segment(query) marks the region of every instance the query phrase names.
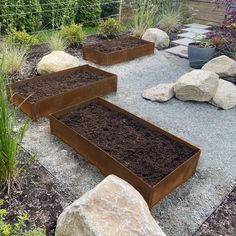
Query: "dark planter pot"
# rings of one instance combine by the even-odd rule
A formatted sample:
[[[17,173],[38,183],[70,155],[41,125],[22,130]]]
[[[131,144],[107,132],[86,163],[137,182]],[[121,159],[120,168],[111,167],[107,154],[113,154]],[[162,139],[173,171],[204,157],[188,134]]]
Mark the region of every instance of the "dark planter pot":
[[[205,64],[212,59],[215,53],[215,47],[201,48],[197,46],[200,44],[194,43],[190,43],[188,46],[188,52],[189,62],[191,67],[197,69],[201,69],[204,64]]]

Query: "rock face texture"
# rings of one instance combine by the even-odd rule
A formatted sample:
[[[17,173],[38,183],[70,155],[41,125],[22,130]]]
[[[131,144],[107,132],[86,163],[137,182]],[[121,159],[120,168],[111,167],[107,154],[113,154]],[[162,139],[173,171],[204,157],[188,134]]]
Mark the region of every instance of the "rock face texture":
[[[152,217],[146,203],[141,196],[133,187],[123,180],[111,174],[93,189],[85,194],[79,199],[65,209],[58,219],[56,231],[56,236],[115,236],[119,235],[126,236],[166,236]]]
[[[172,84],[160,84],[155,87],[148,89],[144,91],[142,96],[147,99],[152,100],[150,101],[155,101],[164,102],[170,100],[174,95],[174,83],[170,83]]]
[[[47,74],[60,71],[63,70],[79,66],[80,62],[79,59],[66,53],[62,51],[54,51],[49,54],[43,57],[37,66],[37,71],[39,75]]]
[[[212,99],[216,92],[218,85],[219,81],[219,77],[216,73],[208,71],[200,70],[194,70],[184,75],[175,83],[174,87],[174,91],[177,98],[184,101],[197,101],[204,102],[209,101]]]
[[[168,37],[167,33],[159,29],[153,28],[149,28],[144,34],[142,37],[142,39],[155,43],[155,47],[159,48],[157,49],[162,49],[168,47],[170,42],[169,35]]]
[[[204,65],[202,69],[207,71],[211,71],[216,73],[221,77],[236,77],[236,61],[224,55],[218,57],[213,59]]]
[[[217,88],[215,96],[213,98],[213,104],[223,109],[230,109],[236,106],[236,86],[230,82],[220,79],[219,82],[218,88]]]

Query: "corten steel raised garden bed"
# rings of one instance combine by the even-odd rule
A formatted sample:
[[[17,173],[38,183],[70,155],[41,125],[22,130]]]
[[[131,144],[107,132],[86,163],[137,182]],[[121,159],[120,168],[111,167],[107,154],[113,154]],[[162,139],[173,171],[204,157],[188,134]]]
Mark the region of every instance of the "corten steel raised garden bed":
[[[116,64],[135,59],[136,58],[148,55],[154,53],[155,44],[135,37],[129,36],[130,37],[121,38],[110,40],[108,40],[101,42],[84,46],[83,49],[83,59],[88,60],[100,65],[104,65],[107,66]]]
[[[11,87],[13,95],[12,100],[13,104],[18,105],[22,111],[28,115],[33,121],[37,121],[41,117],[47,117],[49,114],[78,103],[99,96],[103,96],[108,94],[117,90],[117,76],[115,75],[88,65],[81,66],[54,73],[48,75],[38,76],[34,78],[14,83]],[[36,91],[39,93],[45,93],[41,90],[47,90],[46,95],[37,97],[37,93],[33,93]],[[32,94],[31,92],[27,90],[32,90]],[[36,97],[33,97],[34,94]]]
[[[100,98],[96,98],[71,107],[50,115],[50,122],[51,132],[77,151],[83,157],[98,168],[104,175],[114,174],[125,180],[135,187],[142,195],[150,207],[154,206],[158,202],[177,187],[189,179],[195,172],[200,155],[200,149],[140,118]],[[117,127],[123,127],[123,132],[121,129],[117,131]],[[120,132],[124,135],[119,138]],[[137,171],[135,165],[140,168]]]

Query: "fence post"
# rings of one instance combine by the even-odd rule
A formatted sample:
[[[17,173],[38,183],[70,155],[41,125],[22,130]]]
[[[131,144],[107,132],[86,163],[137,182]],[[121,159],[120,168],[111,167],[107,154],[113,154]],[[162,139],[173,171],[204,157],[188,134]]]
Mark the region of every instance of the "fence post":
[[[122,15],[122,10],[123,0],[120,0],[119,14],[119,21],[121,21]]]

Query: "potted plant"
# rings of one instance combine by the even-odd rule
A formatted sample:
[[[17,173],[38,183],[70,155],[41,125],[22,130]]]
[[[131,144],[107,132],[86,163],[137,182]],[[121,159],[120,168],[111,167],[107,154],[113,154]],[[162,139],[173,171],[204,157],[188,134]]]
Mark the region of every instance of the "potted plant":
[[[205,64],[212,59],[215,53],[215,51],[216,47],[211,39],[203,36],[196,36],[195,38],[195,42],[189,44],[188,47],[188,52],[189,62],[191,67],[197,69],[201,69],[204,64]]]

